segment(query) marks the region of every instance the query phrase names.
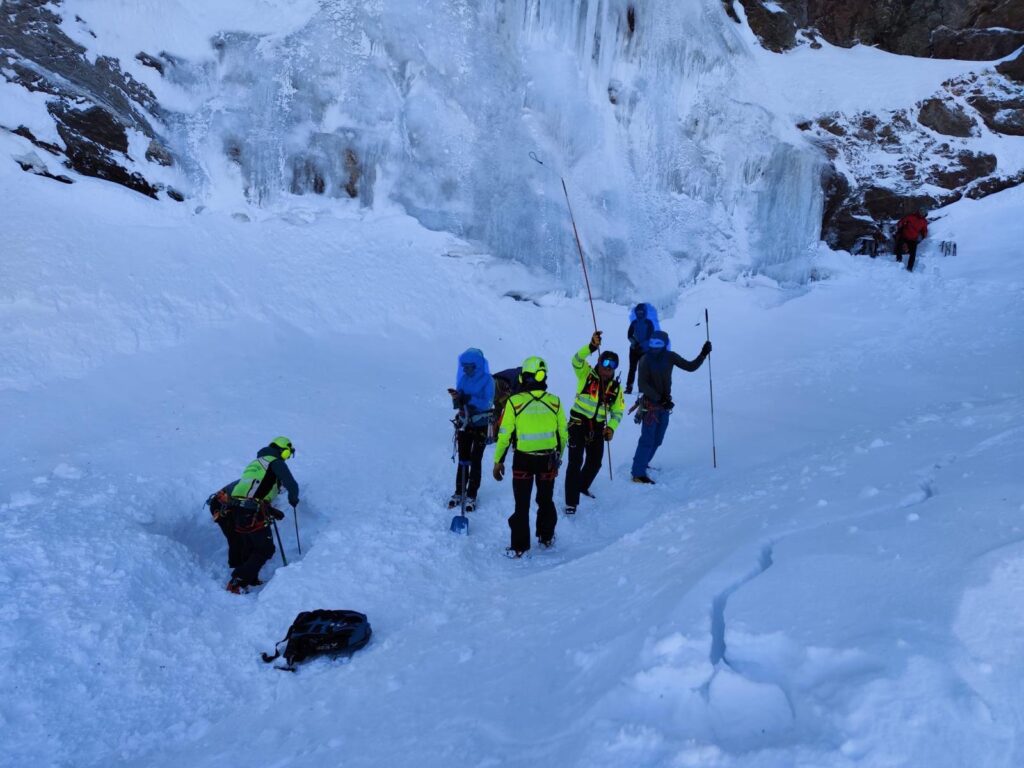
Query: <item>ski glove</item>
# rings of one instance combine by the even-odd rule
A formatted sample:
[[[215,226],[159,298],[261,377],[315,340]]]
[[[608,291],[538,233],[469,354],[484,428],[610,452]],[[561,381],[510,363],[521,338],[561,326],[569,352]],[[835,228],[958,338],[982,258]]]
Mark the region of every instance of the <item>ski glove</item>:
[[[706,358],[708,356],[709,356],[712,350],[712,345],[710,341],[706,341],[703,346],[701,351],[701,355]]]
[[[604,440],[609,442],[613,439],[614,431],[611,427],[606,426],[603,431]]]
[[[504,465],[501,463],[496,463],[493,468],[493,476],[495,480],[499,482],[503,480],[503,476],[505,471]]]
[[[275,508],[271,507],[269,509],[269,513],[275,520],[280,521],[285,518],[285,514],[281,511]]]
[[[674,407],[674,402],[669,398],[664,398],[661,402],[661,407],[668,411],[672,411]]]
[[[299,503],[299,497],[296,495],[289,494],[288,500],[291,507],[296,507]]]
[[[602,331],[595,331],[590,341],[589,346],[591,352],[593,352],[600,348],[602,341]]]

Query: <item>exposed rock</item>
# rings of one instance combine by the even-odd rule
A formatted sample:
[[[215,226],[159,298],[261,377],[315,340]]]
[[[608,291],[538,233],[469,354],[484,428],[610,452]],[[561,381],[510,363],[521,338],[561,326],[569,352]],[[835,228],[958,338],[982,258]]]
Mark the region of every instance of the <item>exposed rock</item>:
[[[797,24],[789,13],[778,10],[778,6],[774,3],[767,5],[761,0],[740,0],[745,10],[748,22],[764,47],[775,52],[782,52],[793,48],[796,43]]]
[[[147,160],[154,162],[166,167],[174,165],[174,159],[169,149],[156,139],[152,139],[148,147],[145,156]]]
[[[1024,96],[1000,98],[994,93],[990,91],[983,94],[972,95],[967,101],[980,113],[987,127],[994,132],[1011,135],[1024,136]]]
[[[976,126],[975,121],[960,107],[955,104],[951,105],[941,99],[933,98],[925,101],[922,106],[918,115],[918,122],[923,125],[943,135],[960,137],[969,137]]]
[[[37,139],[30,129],[23,125],[19,125],[16,129],[10,130],[11,133],[15,134],[27,139],[36,146],[45,150],[51,154],[56,155],[62,154],[62,150],[59,145],[47,142]]]
[[[999,64],[995,67],[998,72],[1014,82],[1024,84],[1024,51],[1014,59]]]
[[[932,33],[929,53],[933,58],[989,61],[1004,57],[1024,44],[1024,31],[996,28],[952,30],[942,25]]]
[[[943,188],[952,190],[966,185],[993,173],[997,166],[997,158],[993,155],[986,153],[977,153],[965,150],[960,152],[956,157],[955,164],[949,167],[932,166],[929,170],[929,181],[934,184]]]
[[[64,175],[51,173],[44,162],[33,151],[23,155],[14,157],[14,159],[24,171],[48,178],[67,184],[72,184],[73,180]]]
[[[179,202],[183,202],[185,199],[184,195],[175,189],[168,186],[165,191],[168,196],[172,199]]]
[[[967,191],[966,196],[972,199],[979,199],[998,192],[1017,186],[1024,184],[1024,171],[1021,171],[1013,176],[1003,177],[991,177],[980,182],[974,185]]]
[[[165,72],[165,68],[163,62],[156,58],[144,52],[140,52],[136,54],[135,59],[145,66],[147,66],[157,70],[162,76]]]
[[[92,107],[86,110],[76,110],[58,102],[51,102],[47,107],[57,122],[57,130],[65,144],[65,152],[68,166],[81,174],[114,182],[156,199],[157,188],[137,172],[131,172],[115,160],[111,152],[127,153],[128,143],[125,128],[101,107]]]
[[[73,140],[86,139],[97,144],[106,149],[126,154],[128,149],[128,137],[124,126],[102,107],[96,106],[83,110],[77,110],[59,102],[50,102],[47,106],[49,112],[57,121],[58,131],[67,144],[69,140],[66,133],[73,132],[78,136]]]
[[[784,50],[795,44],[795,34],[791,40],[789,30],[813,30],[830,43],[845,47],[860,43],[895,53],[926,57],[989,60],[1009,55],[1024,42],[1024,4],[1018,0],[832,0],[777,0],[766,6],[765,0],[740,0],[751,27],[766,47],[772,50]],[[726,9],[731,12],[731,3],[726,0]]]
[[[887,188],[874,186],[865,188],[862,195],[864,207],[871,217],[878,221],[898,219],[910,212],[922,208],[930,210],[939,204],[939,199],[925,194],[906,194]]]
[[[91,58],[83,47],[68,37],[60,27],[59,0],[4,0],[0,21],[0,76],[31,91],[44,93],[51,97],[47,107],[65,147],[39,142],[27,127],[21,126],[15,132],[48,151],[66,155],[65,165],[83,174],[119,183],[154,198],[158,187],[130,168],[135,161],[128,156],[129,131],[140,132],[151,140],[151,147],[163,147],[163,152],[145,153],[148,160],[165,164],[173,159],[157,138],[152,120],[161,113],[155,96],[147,87],[122,70],[115,59],[105,56]]]

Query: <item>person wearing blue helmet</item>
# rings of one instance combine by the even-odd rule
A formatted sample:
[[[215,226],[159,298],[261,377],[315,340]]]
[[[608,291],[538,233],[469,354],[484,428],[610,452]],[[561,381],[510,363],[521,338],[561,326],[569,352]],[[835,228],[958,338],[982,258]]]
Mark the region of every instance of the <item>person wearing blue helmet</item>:
[[[654,484],[647,472],[649,463],[663,441],[674,405],[671,394],[673,368],[677,367],[689,372],[697,371],[711,352],[711,342],[706,340],[697,358],[691,361],[670,350],[670,340],[667,333],[659,330],[654,333],[648,344],[648,349],[639,362],[638,386],[642,396],[637,419],[642,425],[641,435],[632,461],[632,479],[633,483]]]
[[[627,331],[627,337],[630,344],[629,359],[629,366],[626,383],[625,394],[631,394],[640,359],[648,349],[649,342],[653,335],[659,328],[656,309],[650,303],[639,303],[630,312],[630,324]]]
[[[488,363],[481,350],[474,348],[469,348],[459,356],[455,388],[447,390],[452,398],[453,407],[460,411],[456,418],[456,441],[459,460],[455,480],[455,491],[448,503],[448,508],[461,507],[465,494],[465,511],[472,511],[476,508],[478,491],[481,483],[481,464],[484,450],[488,442],[488,429],[492,420],[495,386]]]

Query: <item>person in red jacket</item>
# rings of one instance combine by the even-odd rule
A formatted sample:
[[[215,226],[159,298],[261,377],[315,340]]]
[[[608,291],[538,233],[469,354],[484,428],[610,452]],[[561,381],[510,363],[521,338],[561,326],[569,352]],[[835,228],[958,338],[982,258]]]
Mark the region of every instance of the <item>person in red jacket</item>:
[[[895,249],[897,261],[902,262],[902,257],[904,246],[906,247],[908,254],[907,270],[912,271],[915,263],[917,246],[927,235],[927,219],[922,208],[903,217],[897,224]]]

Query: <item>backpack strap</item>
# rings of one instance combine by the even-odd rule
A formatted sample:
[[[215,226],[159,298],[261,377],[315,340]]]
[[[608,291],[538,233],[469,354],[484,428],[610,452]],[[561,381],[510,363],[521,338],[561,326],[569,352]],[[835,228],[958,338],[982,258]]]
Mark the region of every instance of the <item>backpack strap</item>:
[[[272,656],[264,652],[260,654],[264,663],[270,663],[280,657],[281,653],[278,647],[282,643],[286,642],[287,638],[277,642],[274,647],[275,651]]]

